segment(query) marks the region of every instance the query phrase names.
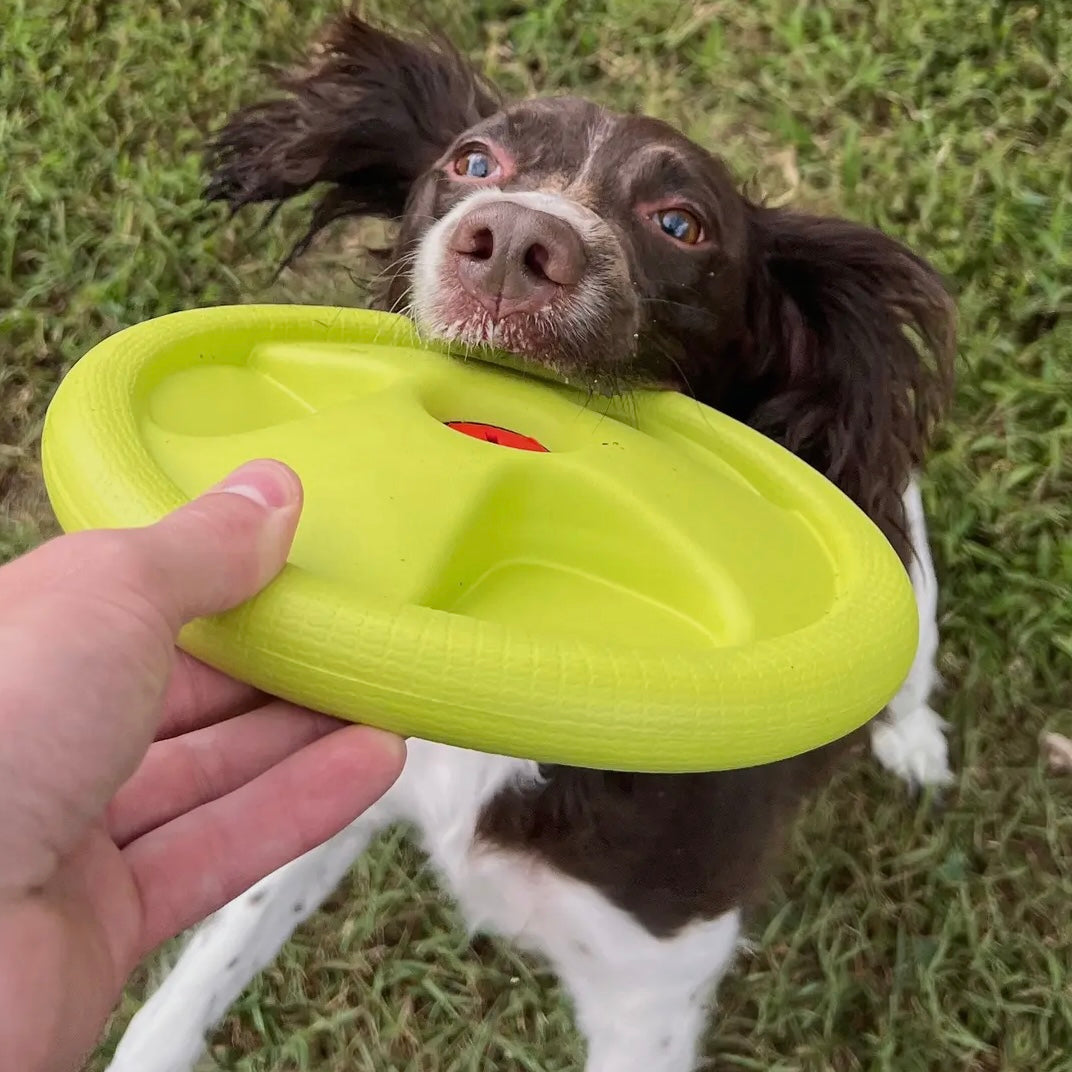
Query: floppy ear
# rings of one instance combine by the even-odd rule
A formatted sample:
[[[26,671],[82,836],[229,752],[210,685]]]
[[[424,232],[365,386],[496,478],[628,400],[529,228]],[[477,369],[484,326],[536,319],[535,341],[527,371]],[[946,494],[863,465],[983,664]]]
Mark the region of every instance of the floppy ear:
[[[401,215],[412,183],[437,160],[456,136],[500,107],[495,92],[445,39],[432,35],[407,40],[379,30],[352,13],[345,13],[329,23],[305,64],[278,78],[282,96],[244,108],[231,117],[209,144],[205,163],[210,176],[204,197],[229,203],[233,213],[252,203],[280,203],[321,183],[333,184],[314,208],[311,226],[290,257],[302,252],[318,230],[344,215],[372,215],[390,218]]]
[[[752,219],[755,259],[749,297],[749,319],[752,341],[749,422],[799,455],[832,480],[870,515],[905,559],[909,544],[901,496],[914,469],[922,463],[936,423],[950,398],[956,341],[954,304],[935,270],[904,246],[875,230],[849,222],[756,207]]]

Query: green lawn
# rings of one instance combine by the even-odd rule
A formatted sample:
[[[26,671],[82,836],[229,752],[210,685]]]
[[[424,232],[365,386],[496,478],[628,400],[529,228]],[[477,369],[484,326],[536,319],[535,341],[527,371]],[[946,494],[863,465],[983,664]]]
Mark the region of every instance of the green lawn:
[[[806,815],[782,878],[752,929],[755,948],[726,987],[706,1052],[713,1069],[1042,1072],[1072,1067],[1072,777],[1046,774],[1037,756],[1040,730],[1072,731],[1072,97],[1072,9],[1066,0],[829,0],[547,0],[546,4],[477,0],[455,25],[461,41],[513,91],[573,90],[666,117],[721,153],[776,200],[843,212],[901,235],[948,274],[959,295],[963,337],[958,406],[931,465],[926,488],[942,585],[943,669],[958,783],[939,808],[907,800],[899,784],[863,761]],[[330,4],[263,0],[5,0],[0,51],[0,557],[28,548],[50,529],[35,454],[43,407],[64,369],[93,343],[117,328],[177,308],[265,297],[363,302],[355,242],[335,239],[270,290],[270,264],[297,222],[288,212],[261,235],[250,220],[231,225],[199,205],[197,148],[206,130],[258,91],[258,69],[304,38]],[[487,940],[470,944],[399,836],[362,862],[325,912],[305,926],[214,1035],[206,1070],[575,1069],[580,1047],[554,981],[544,969]],[[137,986],[126,997],[104,1053],[139,1003]]]

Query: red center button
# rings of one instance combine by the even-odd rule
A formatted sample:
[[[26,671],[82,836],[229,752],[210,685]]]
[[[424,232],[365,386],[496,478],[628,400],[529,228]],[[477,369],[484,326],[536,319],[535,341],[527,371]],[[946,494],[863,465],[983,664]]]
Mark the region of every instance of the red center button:
[[[446,426],[471,437],[490,443],[518,449],[539,452],[549,452],[547,448],[533,438],[514,431],[485,423],[458,421],[447,421]]]

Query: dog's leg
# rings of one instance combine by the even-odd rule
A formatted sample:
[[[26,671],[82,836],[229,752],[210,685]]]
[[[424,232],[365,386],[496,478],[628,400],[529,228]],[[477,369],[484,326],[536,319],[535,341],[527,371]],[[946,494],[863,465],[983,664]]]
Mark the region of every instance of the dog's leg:
[[[578,1026],[589,1044],[585,1072],[692,1072],[698,1060],[698,1049],[717,985],[731,963],[739,945],[740,913],[732,910],[711,921],[694,923],[672,938],[657,939],[634,923],[623,925],[621,912],[607,905],[608,926],[601,935],[598,920],[586,939],[575,940],[568,955],[554,957],[556,970],[574,1000]]]
[[[918,485],[913,480],[904,497],[913,553],[910,574],[919,613],[919,640],[916,655],[906,680],[882,717],[872,725],[872,746],[875,756],[883,766],[912,786],[945,785],[953,780],[948,764],[948,747],[945,722],[928,704],[938,681],[936,662],[938,643],[937,612],[938,586],[928,542],[926,522]]]
[[[318,907],[377,832],[391,820],[383,801],[329,841],[266,877],[249,891],[217,912],[194,932],[173,970],[133,1019],[114,1056],[108,1072],[190,1072],[205,1047],[205,1032],[219,1021],[250,980],[271,961],[296,927]]]
[[[566,981],[575,998],[579,1026],[588,1040],[587,1072],[692,1072],[698,1060],[698,1049],[716,987],[733,959],[739,943],[740,917],[735,910],[709,922],[694,924],[673,938],[644,944],[627,971],[622,963],[605,964],[596,972],[574,972]]]

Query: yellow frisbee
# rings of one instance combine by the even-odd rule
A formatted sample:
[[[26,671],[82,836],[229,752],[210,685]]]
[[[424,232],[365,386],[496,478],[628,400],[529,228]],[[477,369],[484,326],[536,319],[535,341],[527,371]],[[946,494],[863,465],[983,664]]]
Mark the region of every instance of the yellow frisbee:
[[[918,620],[907,573],[878,529],[831,483],[769,439],[682,395],[657,391],[604,400],[422,343],[406,319],[363,311],[301,306],[241,306],[183,312],[131,327],[93,348],[63,381],[47,415],[42,448],[47,488],[60,523],[68,530],[150,524],[252,458],[274,457],[294,467],[304,483],[306,504],[289,563],[268,589],[233,612],[190,624],[180,642],[193,656],[271,693],[334,715],[449,744],[548,762],[619,770],[685,772],[752,766],[799,754],[846,735],[877,714],[901,685],[915,653]]]

